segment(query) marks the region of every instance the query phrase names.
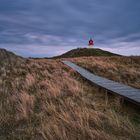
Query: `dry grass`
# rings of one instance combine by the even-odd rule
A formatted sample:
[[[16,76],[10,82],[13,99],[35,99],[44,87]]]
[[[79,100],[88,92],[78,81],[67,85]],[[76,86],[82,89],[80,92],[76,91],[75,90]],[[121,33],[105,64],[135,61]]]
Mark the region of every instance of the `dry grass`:
[[[140,138],[140,116],[134,108],[128,107],[128,110],[123,107],[119,102],[121,100],[115,97],[111,97],[107,102],[105,95],[101,93],[79,77],[76,73],[65,66],[58,60],[44,60],[46,59],[36,60],[31,59],[24,62],[15,64],[7,67],[6,66],[1,67],[0,86],[0,139],[5,140],[5,139],[12,140],[30,140],[84,140],[88,139],[103,140],[126,140],[133,139],[135,140]]]
[[[80,57],[82,58],[77,58],[71,59],[72,61],[89,70],[94,73],[103,77],[105,77],[112,80],[122,83],[132,86],[136,88],[140,88],[140,57]]]

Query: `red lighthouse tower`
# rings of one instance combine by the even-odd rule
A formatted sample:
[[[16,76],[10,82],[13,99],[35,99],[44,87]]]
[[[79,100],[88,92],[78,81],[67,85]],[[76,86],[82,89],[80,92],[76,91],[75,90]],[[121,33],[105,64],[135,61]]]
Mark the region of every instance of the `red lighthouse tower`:
[[[88,48],[92,48],[94,45],[94,40],[93,42],[92,38],[90,38],[88,46],[90,47]]]

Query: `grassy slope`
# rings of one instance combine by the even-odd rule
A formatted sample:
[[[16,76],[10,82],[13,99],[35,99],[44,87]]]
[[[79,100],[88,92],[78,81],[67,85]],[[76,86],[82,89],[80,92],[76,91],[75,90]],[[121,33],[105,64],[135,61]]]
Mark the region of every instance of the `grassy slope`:
[[[5,65],[9,64],[13,65],[19,62],[17,62],[17,61],[21,62],[19,61],[24,61],[22,57],[18,56],[15,55],[15,54],[4,49],[0,49],[0,66],[3,65],[7,64]]]
[[[70,59],[74,62],[85,68],[94,73],[103,77],[105,77],[112,80],[132,86],[136,88],[140,88],[140,57],[136,56],[137,57],[85,57]]]
[[[74,49],[70,51],[59,56],[53,57],[56,58],[71,58],[75,57],[90,56],[116,56],[118,55],[107,51],[105,51],[100,49],[92,48],[77,48],[79,49]]]
[[[120,103],[120,99],[116,97],[110,97],[108,100],[104,94],[91,86],[87,82],[83,80],[73,71],[64,65],[58,60],[48,60],[44,59],[38,60],[29,59],[31,60],[20,61],[14,62],[14,67],[12,63],[6,62],[0,70],[1,75],[0,80],[0,139],[18,140],[22,139],[29,140],[27,139],[42,140],[60,140],[58,139],[67,140],[65,139],[74,140],[78,139],[82,140],[89,139],[112,140],[121,139],[125,140],[134,139],[140,139],[140,116],[138,112],[133,107],[129,106],[124,106]]]

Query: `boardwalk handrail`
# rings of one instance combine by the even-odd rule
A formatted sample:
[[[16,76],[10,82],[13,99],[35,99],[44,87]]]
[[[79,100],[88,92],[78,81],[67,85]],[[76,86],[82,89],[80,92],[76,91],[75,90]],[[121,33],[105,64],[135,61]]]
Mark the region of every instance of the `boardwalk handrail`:
[[[131,102],[140,106],[140,90],[123,84],[109,80],[105,78],[95,75],[94,74],[79,66],[69,61],[62,61],[64,64],[70,67],[74,70],[78,72],[78,73],[89,81],[106,90],[111,93],[118,94],[120,96],[121,96],[127,100]]]

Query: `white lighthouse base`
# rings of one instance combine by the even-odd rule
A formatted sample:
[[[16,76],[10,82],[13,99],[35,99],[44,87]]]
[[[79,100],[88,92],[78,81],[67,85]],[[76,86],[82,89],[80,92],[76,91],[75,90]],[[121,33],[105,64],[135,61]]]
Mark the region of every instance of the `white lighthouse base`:
[[[89,45],[88,48],[93,48],[93,45]]]

